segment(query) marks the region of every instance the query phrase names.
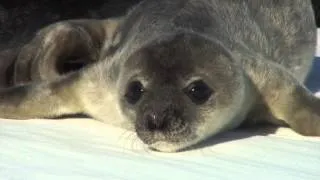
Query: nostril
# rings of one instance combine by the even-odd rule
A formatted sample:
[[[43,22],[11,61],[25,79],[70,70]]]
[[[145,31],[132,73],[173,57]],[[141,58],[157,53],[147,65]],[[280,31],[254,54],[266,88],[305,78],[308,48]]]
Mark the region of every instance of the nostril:
[[[162,130],[167,127],[166,126],[165,121],[154,113],[148,113],[145,118],[146,122],[146,126],[150,131],[161,130]]]

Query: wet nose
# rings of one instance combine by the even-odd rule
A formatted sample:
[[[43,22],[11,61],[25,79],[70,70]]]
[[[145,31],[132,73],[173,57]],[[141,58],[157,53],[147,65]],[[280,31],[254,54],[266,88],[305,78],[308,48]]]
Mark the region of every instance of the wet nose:
[[[166,119],[162,116],[154,112],[148,112],[150,113],[146,113],[145,118],[146,128],[151,131],[162,130],[164,130],[168,127],[168,123]]]

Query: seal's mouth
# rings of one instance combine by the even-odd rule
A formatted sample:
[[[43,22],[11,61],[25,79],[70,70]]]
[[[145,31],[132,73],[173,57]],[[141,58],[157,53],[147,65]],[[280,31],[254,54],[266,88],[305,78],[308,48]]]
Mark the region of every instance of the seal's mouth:
[[[178,126],[173,126],[169,129],[168,129],[161,131],[158,130],[152,131],[144,129],[136,129],[137,134],[139,138],[143,143],[147,145],[149,149],[156,151],[165,152],[177,152],[184,148],[193,144],[196,138],[196,136],[191,133],[190,125],[186,124],[181,124]]]

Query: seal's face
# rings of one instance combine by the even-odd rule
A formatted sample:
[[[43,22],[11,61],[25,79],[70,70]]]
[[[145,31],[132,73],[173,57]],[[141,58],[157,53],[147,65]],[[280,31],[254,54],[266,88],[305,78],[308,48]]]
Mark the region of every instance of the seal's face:
[[[232,122],[242,100],[238,92],[242,88],[239,78],[240,69],[236,69],[233,61],[226,51],[219,46],[200,36],[187,34],[180,34],[161,41],[154,41],[141,49],[135,53],[126,61],[121,73],[121,87],[120,93],[122,110],[134,125],[138,137],[151,148],[161,151],[172,152],[177,151],[194,144],[226,128]]]

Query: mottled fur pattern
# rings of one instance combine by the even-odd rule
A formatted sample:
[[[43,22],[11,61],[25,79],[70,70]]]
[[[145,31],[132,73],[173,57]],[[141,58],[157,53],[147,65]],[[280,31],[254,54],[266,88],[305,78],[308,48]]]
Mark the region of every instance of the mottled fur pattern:
[[[303,135],[320,136],[320,101],[303,84],[311,66],[316,44],[316,28],[311,1],[306,0],[162,0],[145,0],[130,10],[126,16],[113,19],[99,20],[70,20],[53,24],[39,31],[32,41],[24,46],[18,57],[13,72],[21,71],[25,73],[13,74],[11,81],[12,87],[1,92],[0,116],[4,118],[20,119],[57,117],[62,115],[82,113],[102,121],[122,127],[135,130],[139,138],[151,148],[161,151],[174,152],[193,145],[211,136],[237,127],[242,124],[264,122],[280,125],[287,125]],[[189,86],[200,81],[213,92],[204,103],[198,104],[190,98],[184,90]],[[87,65],[77,71],[69,72],[59,71],[59,66],[71,57],[86,58]],[[144,92],[137,103],[131,105],[125,97],[131,82],[140,82]]]

